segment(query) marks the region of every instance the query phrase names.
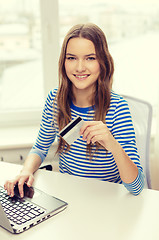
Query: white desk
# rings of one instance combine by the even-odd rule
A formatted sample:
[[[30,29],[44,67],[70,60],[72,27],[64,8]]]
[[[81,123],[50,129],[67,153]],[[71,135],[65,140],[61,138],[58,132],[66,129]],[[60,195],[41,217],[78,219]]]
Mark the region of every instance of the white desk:
[[[66,210],[37,225],[25,232],[17,235],[12,234],[0,227],[0,239],[5,240],[19,239],[26,240],[50,239],[55,240],[93,240],[97,239],[110,240],[159,240],[159,223],[158,219],[159,215],[159,191],[145,189],[139,196],[133,196],[121,185],[101,181],[92,179],[86,179],[72,176],[55,172],[51,172],[43,170],[39,170],[35,175],[35,181],[34,186],[38,187],[42,190],[50,194],[67,201],[69,204]],[[5,179],[11,178],[19,172],[21,166],[7,163],[0,163],[0,184],[4,183]]]

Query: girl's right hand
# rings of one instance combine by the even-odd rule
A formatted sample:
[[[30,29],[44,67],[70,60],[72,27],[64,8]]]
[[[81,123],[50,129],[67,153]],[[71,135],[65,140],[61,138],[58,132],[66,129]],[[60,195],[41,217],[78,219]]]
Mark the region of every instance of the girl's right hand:
[[[25,182],[29,188],[30,187],[31,187],[34,181],[34,177],[32,173],[26,170],[22,170],[20,174],[12,180],[7,180],[4,185],[5,190],[7,190],[8,196],[9,194],[12,198],[14,195],[14,188],[16,184],[18,184],[19,192],[22,199],[24,197],[23,186]]]

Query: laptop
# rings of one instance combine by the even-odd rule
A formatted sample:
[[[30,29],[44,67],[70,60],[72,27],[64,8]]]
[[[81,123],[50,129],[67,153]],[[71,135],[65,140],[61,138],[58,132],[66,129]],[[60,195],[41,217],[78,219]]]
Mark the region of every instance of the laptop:
[[[0,226],[4,228],[12,233],[21,233],[37,224],[62,211],[67,207],[68,203],[45,193],[40,190],[36,188],[31,187],[29,188],[25,183],[24,188],[24,198],[20,198],[17,184],[14,190],[15,195],[13,196],[15,197],[10,197],[7,193],[3,186],[0,186]]]

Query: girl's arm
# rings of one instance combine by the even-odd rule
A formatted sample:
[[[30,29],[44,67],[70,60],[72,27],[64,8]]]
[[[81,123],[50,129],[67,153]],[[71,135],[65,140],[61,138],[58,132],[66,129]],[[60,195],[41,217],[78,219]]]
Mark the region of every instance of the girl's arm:
[[[29,187],[33,184],[34,178],[33,174],[39,167],[44,160],[52,143],[53,143],[56,135],[53,120],[53,113],[54,115],[53,109],[53,105],[54,93],[50,92],[44,106],[39,132],[35,143],[28,156],[25,161],[23,168],[18,176],[15,177],[15,179],[6,181],[5,185],[4,186],[7,191],[9,195],[14,196],[14,187],[16,183],[18,183],[19,191],[21,195],[22,198],[24,194],[23,191],[23,186],[25,182],[26,182]]]
[[[126,183],[132,183],[137,177],[138,173],[138,169],[136,165],[130,158],[123,149],[121,145],[119,143],[113,136],[107,127],[103,122],[99,121],[89,121],[91,122],[86,122],[81,129],[81,133],[83,136],[83,140],[86,140],[88,145],[91,142],[93,144],[96,142],[100,143],[106,150],[110,151],[113,155],[119,171],[122,181]]]
[[[144,186],[144,176],[142,167],[140,163],[140,157],[139,157],[136,145],[135,134],[131,116],[129,108],[127,103],[122,97],[118,97],[120,98],[114,100],[112,108],[110,105],[110,110],[107,115],[108,119],[111,119],[112,124],[110,124],[108,129],[107,124],[100,121],[94,121],[86,122],[81,129],[81,134],[83,135],[83,139],[88,143],[92,142],[93,143],[97,142],[101,144],[104,148],[112,153],[117,166],[119,171],[119,173],[124,185],[129,191],[135,195],[139,194],[142,190]]]

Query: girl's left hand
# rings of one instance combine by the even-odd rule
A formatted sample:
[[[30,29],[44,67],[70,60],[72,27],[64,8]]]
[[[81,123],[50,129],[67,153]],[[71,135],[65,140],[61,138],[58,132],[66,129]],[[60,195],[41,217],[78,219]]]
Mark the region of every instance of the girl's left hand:
[[[90,143],[94,144],[96,142],[100,143],[106,149],[111,151],[113,144],[115,140],[111,133],[107,127],[108,126],[101,121],[87,121],[89,122],[85,122],[80,131],[80,134],[83,135],[83,140],[86,140],[88,145]]]

